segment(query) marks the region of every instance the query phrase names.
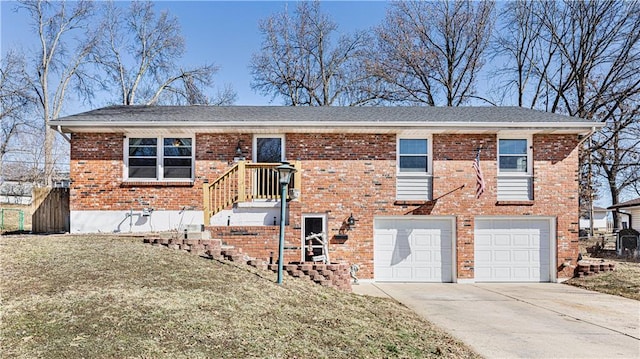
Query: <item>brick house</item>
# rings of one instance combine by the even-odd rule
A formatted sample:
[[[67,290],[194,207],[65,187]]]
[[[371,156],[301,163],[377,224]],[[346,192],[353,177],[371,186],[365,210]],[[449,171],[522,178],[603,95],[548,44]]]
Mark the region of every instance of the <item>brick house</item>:
[[[205,226],[214,236],[240,248],[251,257],[266,258],[277,252],[280,216],[280,202],[273,168],[285,159],[298,169],[289,188],[286,234],[285,261],[307,261],[323,251],[319,241],[304,239],[312,233],[325,233],[332,261],[359,264],[359,278],[383,281],[463,282],[486,281],[555,281],[572,275],[578,255],[578,150],[580,142],[601,125],[581,119],[515,107],[300,107],[114,106],[53,120],[51,126],[62,132],[71,134],[71,231],[77,233],[181,230],[189,226]],[[483,193],[478,193],[478,176],[473,164],[478,158],[484,184]]]

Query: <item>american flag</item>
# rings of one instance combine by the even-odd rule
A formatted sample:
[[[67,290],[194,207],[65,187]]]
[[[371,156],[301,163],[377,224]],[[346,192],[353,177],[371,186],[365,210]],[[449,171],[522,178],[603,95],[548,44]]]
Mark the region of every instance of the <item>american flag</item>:
[[[483,193],[485,189],[485,185],[483,176],[482,171],[480,167],[480,151],[479,149],[476,157],[473,163],[473,167],[475,171],[476,177],[476,199],[480,198],[481,194]]]

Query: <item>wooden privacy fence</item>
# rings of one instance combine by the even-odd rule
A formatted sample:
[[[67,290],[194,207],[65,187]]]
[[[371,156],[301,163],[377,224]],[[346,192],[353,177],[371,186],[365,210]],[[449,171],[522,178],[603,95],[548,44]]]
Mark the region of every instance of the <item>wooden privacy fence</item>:
[[[36,233],[69,232],[70,226],[69,188],[34,188],[32,204],[33,209],[32,220],[32,232]]]

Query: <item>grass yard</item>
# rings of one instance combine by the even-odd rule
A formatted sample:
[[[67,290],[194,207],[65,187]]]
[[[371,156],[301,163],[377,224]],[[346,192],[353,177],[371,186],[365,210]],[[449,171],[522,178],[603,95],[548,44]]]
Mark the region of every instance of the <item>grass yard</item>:
[[[615,263],[616,267],[615,271],[600,273],[595,275],[582,278],[573,278],[565,283],[570,285],[604,293],[616,295],[636,300],[640,300],[640,263],[638,260],[619,258],[609,251],[604,251],[596,255],[587,253],[586,248],[595,244],[595,241],[586,241],[580,240],[580,250],[586,260],[604,260]]]
[[[286,276],[283,287],[275,284],[275,274],[229,263],[207,260],[181,252],[143,244],[140,238],[111,236],[33,235],[16,235],[0,237],[0,351],[3,357],[26,358],[76,358],[173,357],[282,358],[343,358],[430,357],[475,358],[479,356],[468,348],[408,309],[390,300],[344,293]]]

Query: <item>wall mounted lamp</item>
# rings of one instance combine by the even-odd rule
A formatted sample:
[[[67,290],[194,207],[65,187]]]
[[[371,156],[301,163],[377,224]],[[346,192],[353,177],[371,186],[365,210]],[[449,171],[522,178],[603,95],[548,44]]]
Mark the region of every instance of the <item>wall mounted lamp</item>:
[[[234,162],[242,161],[246,159],[245,158],[243,155],[243,151],[241,145],[241,141],[238,141],[237,146],[235,150],[235,153]]]
[[[357,221],[353,216],[353,214],[351,213],[347,220],[346,225],[347,223],[347,230],[351,230],[354,225],[355,227],[355,222]]]

